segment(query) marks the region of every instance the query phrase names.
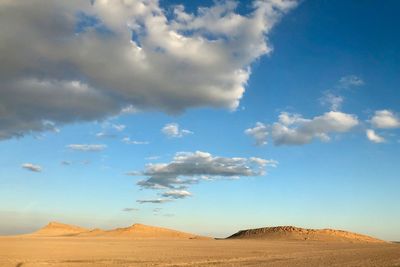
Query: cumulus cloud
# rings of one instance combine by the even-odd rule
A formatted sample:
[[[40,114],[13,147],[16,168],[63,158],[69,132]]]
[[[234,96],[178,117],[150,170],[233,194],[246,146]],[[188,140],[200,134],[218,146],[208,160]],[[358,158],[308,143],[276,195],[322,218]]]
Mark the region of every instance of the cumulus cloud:
[[[236,109],[243,94],[251,71],[249,66],[257,59],[273,50],[268,40],[268,34],[283,15],[296,6],[296,0],[253,1],[249,14],[239,14],[236,10],[237,3],[233,1],[218,1],[209,7],[202,7],[193,13],[187,13],[182,5],[176,6],[171,14],[166,12],[157,1],[132,0],[128,1],[88,0],[56,1],[33,0],[29,1],[1,1],[0,32],[0,53],[1,57],[0,80],[0,139],[22,136],[32,132],[50,130],[44,121],[51,121],[57,126],[74,122],[99,120],[125,112],[155,110],[171,113],[181,112],[189,108],[205,106]]]
[[[176,153],[172,161],[168,163],[147,164],[145,171],[136,174],[142,176],[147,176],[147,178],[136,183],[142,188],[147,189],[152,189],[167,190],[161,194],[166,199],[172,199],[183,198],[191,195],[191,193],[186,191],[189,185],[196,184],[203,180],[207,180],[223,178],[233,178],[253,176],[262,176],[266,174],[266,167],[276,167],[278,162],[274,160],[268,160],[256,157],[247,158],[237,157],[230,158],[214,156],[206,152],[197,151],[195,152],[180,152]]]
[[[185,136],[189,134],[193,134],[194,133],[186,129],[180,129],[180,126],[176,123],[168,123],[161,129],[162,133],[163,133],[167,136],[173,138],[179,138]]]
[[[145,145],[150,143],[147,141],[140,141],[132,140],[128,137],[126,137],[122,139],[122,142],[126,144],[133,145]]]
[[[34,172],[42,172],[42,167],[40,165],[36,165],[31,163],[25,163],[21,165],[21,167],[27,170]]]
[[[372,142],[377,143],[381,143],[385,142],[385,139],[381,136],[376,133],[373,129],[367,129],[366,131],[366,135],[369,141],[370,140]]]
[[[379,111],[375,111],[375,113],[370,122],[375,128],[387,129],[400,128],[400,117],[392,111],[388,110],[377,110]]]
[[[350,130],[359,124],[357,116],[336,111],[331,111],[323,114],[323,115],[315,117],[311,119],[305,119],[298,115],[294,115],[287,113],[282,113],[279,117],[279,122],[273,123],[271,130],[271,135],[276,145],[300,145],[309,143],[316,138],[326,142],[330,140],[329,134],[334,133],[342,133]]]
[[[87,152],[96,152],[103,151],[107,146],[103,144],[69,144],[71,145],[67,145],[67,148],[71,149],[71,150]]]
[[[254,138],[255,140],[256,145],[259,146],[266,145],[267,143],[268,132],[267,127],[266,125],[260,122],[257,122],[255,126],[253,128],[249,128],[245,130],[245,134],[246,134]]]
[[[277,145],[302,145],[310,143],[315,139],[319,139],[323,141],[330,141],[330,134],[335,133],[343,133],[349,131],[360,123],[355,115],[335,111],[325,112],[322,116],[317,116],[311,119],[306,119],[301,116],[302,115],[283,112],[279,115],[279,120],[271,125],[267,125],[258,123],[259,128],[261,133],[257,136],[267,136],[270,134],[274,144]]]
[[[340,88],[347,89],[354,87],[358,87],[364,85],[364,81],[359,77],[355,75],[348,75],[346,76],[342,76],[344,77],[340,78],[338,87]]]

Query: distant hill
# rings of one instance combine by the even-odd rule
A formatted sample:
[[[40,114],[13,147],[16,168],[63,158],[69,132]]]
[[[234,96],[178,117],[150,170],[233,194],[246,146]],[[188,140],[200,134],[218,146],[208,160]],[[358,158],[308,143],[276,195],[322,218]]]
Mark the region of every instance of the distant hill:
[[[192,234],[165,228],[151,226],[140,224],[133,224],[132,226],[111,230],[100,232],[96,234],[83,233],[79,235],[86,235],[86,234],[98,236],[121,237],[149,238],[177,238],[190,239],[194,239],[205,238],[203,237]]]
[[[82,227],[55,222],[51,222],[39,230],[31,234],[31,235],[40,236],[64,236],[77,235],[77,234],[89,231],[88,229]]]
[[[350,232],[341,230],[325,229],[306,229],[297,227],[289,226],[278,226],[276,227],[270,227],[260,228],[254,229],[242,230],[226,238],[229,239],[257,239],[291,241],[315,241],[338,242],[377,243],[386,242],[381,240],[368,236]]]
[[[209,239],[209,238],[192,234],[169,229],[165,228],[143,225],[144,224],[134,224],[128,227],[122,228],[118,228],[110,230],[94,229],[88,229],[77,226],[71,225],[55,222],[51,222],[41,229],[29,235],[32,236],[45,236],[49,237],[60,236],[92,237],[116,237],[139,238],[154,238],[189,239]]]

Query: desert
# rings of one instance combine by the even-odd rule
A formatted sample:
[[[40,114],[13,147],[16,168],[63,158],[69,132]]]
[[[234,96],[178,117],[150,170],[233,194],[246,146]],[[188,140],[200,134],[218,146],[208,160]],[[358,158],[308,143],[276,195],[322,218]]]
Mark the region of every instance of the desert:
[[[400,245],[366,236],[349,232],[329,229],[318,230],[301,228],[290,226],[270,227],[255,229],[242,230],[226,238],[218,239],[157,227],[140,224],[110,230],[90,229],[56,222],[52,222],[34,233],[14,236],[0,236],[0,266],[30,267],[43,266],[59,266],[63,267],[94,266],[400,266]]]

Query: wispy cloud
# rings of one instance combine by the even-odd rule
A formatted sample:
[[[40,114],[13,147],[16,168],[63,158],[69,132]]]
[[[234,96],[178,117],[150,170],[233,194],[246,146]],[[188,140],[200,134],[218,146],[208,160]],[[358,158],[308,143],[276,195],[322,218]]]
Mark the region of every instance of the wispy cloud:
[[[146,145],[150,143],[151,142],[145,141],[140,141],[132,140],[128,137],[126,137],[122,139],[122,142],[126,144],[133,145]]]
[[[125,173],[126,175],[131,176],[141,176],[142,174],[142,172],[138,171],[132,171]]]
[[[332,111],[336,111],[340,110],[342,105],[344,101],[344,97],[339,95],[336,95],[329,91],[326,91],[320,99],[320,103],[325,106],[326,105],[328,105]]]
[[[117,136],[116,134],[104,132],[100,132],[96,134],[96,137],[99,138],[116,138]]]
[[[103,144],[71,144],[66,147],[72,150],[86,152],[96,152],[103,151],[107,146]]]
[[[61,165],[68,166],[72,164],[70,161],[63,160],[62,162],[61,160]]]
[[[139,209],[137,208],[125,208],[121,211],[128,212],[132,212],[139,211]]]
[[[365,84],[363,80],[359,77],[355,75],[348,75],[340,78],[339,80],[333,88],[324,92],[323,91],[323,95],[319,100],[320,104],[324,106],[329,106],[330,111],[338,111],[340,110],[345,99],[345,97],[340,93],[343,93],[343,90],[359,87]]]
[[[168,123],[163,127],[161,131],[167,136],[173,138],[180,138],[193,133],[192,131],[185,129],[180,129],[180,128],[179,124],[175,123]]]
[[[347,89],[364,85],[364,81],[359,77],[355,75],[348,75],[346,76],[342,76],[344,77],[340,78],[338,85],[339,88]]]
[[[161,204],[173,201],[170,199],[164,199],[158,198],[160,199],[152,199],[142,200],[138,200],[136,201],[140,204],[152,203],[150,204]]]
[[[112,127],[113,128],[117,131],[120,132],[124,131],[124,130],[126,127],[126,125],[120,124],[113,124]]]
[[[34,172],[42,172],[42,167],[40,165],[36,165],[31,163],[25,163],[21,165],[21,167],[27,170]]]
[[[160,195],[167,198],[182,199],[193,195],[189,192],[185,190],[171,190],[166,192],[165,192]]]
[[[155,160],[160,159],[160,156],[148,156],[150,157],[145,157],[145,160]]]
[[[153,213],[158,213],[162,211],[162,208],[157,207],[159,208],[155,208],[151,211],[153,211]]]
[[[104,122],[101,125],[102,130],[96,134],[96,137],[99,138],[116,138],[120,132],[122,132],[126,129],[126,125],[113,123],[108,120]]]

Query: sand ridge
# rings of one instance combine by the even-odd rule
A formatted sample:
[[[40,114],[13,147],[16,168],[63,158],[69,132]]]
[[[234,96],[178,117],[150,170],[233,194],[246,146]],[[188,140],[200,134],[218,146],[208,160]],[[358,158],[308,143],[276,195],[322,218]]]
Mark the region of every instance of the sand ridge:
[[[63,236],[90,237],[134,238],[141,239],[158,239],[162,238],[167,239],[210,239],[212,238],[165,228],[145,225],[137,223],[127,227],[123,227],[109,230],[95,229],[89,229],[77,226],[55,222],[51,222],[44,227],[28,236],[62,237]],[[383,243],[384,241],[365,235],[360,234],[347,231],[330,229],[309,229],[291,226],[278,226],[274,227],[267,227],[252,229],[242,230],[226,238],[227,239],[247,239],[270,240],[293,241],[313,241],[336,242],[365,243]]]
[[[55,222],[51,222],[44,227],[33,233],[27,236],[38,236],[53,237],[57,236],[59,237],[64,236],[87,237],[117,237],[140,238],[159,238],[182,239],[210,239],[210,238],[165,228],[145,225],[143,224],[134,224],[128,227],[118,228],[110,230],[104,230],[97,228],[93,229],[89,229],[73,225],[66,224]]]
[[[118,228],[111,230],[104,231],[100,230],[94,231],[94,230],[84,233],[78,234],[81,236],[89,235],[94,236],[121,237],[147,238],[165,238],[192,239],[196,239],[207,238],[192,234],[174,230],[160,227],[150,226],[142,224],[134,224],[128,227]]]
[[[77,235],[77,234],[89,231],[88,229],[78,226],[60,223],[58,222],[50,222],[45,226],[37,231],[29,235],[36,236],[64,236]]]
[[[376,243],[384,243],[385,241],[381,240],[365,235],[355,233],[347,231],[330,229],[309,229],[291,226],[278,226],[274,227],[268,227],[258,228],[254,229],[242,230],[226,238],[229,239],[257,239],[280,240],[293,240],[302,241],[300,240],[309,241],[343,242]]]

